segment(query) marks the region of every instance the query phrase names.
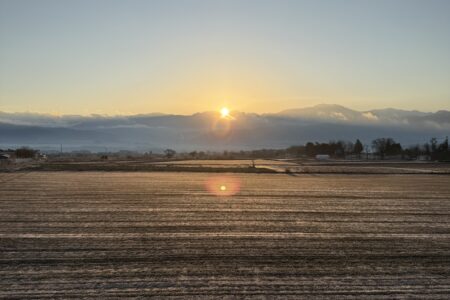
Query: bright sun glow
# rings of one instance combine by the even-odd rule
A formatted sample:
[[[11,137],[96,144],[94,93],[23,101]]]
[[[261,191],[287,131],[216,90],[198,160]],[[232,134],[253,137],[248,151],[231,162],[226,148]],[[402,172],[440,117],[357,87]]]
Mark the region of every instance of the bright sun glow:
[[[222,185],[221,187],[220,185],[220,190],[222,191],[226,191],[226,186]]]
[[[222,119],[223,118],[229,117],[229,113],[230,113],[229,109],[225,107],[223,107],[220,111]]]

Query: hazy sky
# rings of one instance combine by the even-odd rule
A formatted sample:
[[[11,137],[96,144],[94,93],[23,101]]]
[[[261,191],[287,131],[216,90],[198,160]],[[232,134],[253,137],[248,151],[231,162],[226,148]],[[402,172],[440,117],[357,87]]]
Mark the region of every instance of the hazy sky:
[[[257,112],[271,112],[323,103],[335,103],[359,109],[390,107],[431,111],[450,108],[450,1],[415,0],[331,1],[243,0],[204,1],[76,0],[0,0],[0,111],[26,111],[71,114],[124,114],[158,112],[187,114],[198,111],[213,110],[227,104],[232,109]]]

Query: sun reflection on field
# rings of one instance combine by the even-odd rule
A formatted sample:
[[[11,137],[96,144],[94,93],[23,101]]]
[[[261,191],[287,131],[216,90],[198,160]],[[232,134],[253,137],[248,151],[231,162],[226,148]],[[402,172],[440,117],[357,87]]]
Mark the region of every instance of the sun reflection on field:
[[[230,196],[234,195],[239,192],[240,188],[240,181],[236,178],[230,175],[222,175],[216,176],[211,178],[206,181],[206,189],[212,194],[218,196]]]

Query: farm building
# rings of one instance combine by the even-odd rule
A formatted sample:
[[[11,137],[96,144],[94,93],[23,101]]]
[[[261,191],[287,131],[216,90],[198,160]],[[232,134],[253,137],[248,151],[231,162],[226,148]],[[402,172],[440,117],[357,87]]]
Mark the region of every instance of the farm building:
[[[9,160],[10,159],[10,155],[8,154],[0,154],[0,160]]]
[[[13,156],[9,155],[11,154],[4,153],[0,153],[0,165],[6,165],[10,164],[13,160]]]
[[[330,159],[330,155],[326,154],[317,154],[315,157],[316,160],[325,161],[323,160],[328,160]]]

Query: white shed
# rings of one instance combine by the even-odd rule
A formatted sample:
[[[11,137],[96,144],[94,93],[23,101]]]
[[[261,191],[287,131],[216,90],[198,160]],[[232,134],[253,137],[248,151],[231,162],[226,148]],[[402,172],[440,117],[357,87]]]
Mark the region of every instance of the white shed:
[[[327,154],[317,154],[315,157],[316,160],[329,160],[330,158],[331,157]]]

